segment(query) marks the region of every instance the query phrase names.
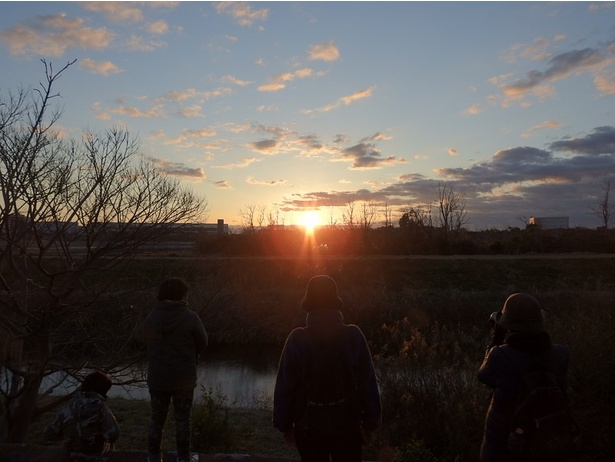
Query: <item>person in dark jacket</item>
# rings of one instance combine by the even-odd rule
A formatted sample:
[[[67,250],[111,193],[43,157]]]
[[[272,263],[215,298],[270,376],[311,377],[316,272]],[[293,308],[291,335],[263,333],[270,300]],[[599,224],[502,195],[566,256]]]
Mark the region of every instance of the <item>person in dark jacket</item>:
[[[64,445],[68,459],[74,462],[99,462],[102,456],[109,452],[120,435],[120,429],[113,414],[105,402],[107,393],[112,384],[111,379],[104,373],[97,371],[87,375],[83,381],[80,389],[67,405],[60,409],[46,428],[44,432],[44,441],[51,442],[64,439]]]
[[[179,278],[171,278],[162,282],[159,288],[157,302],[146,318],[144,332],[148,356],[147,382],[151,399],[151,415],[148,434],[148,462],[158,462],[162,461],[161,450],[162,433],[166,421],[170,403],[172,400],[175,415],[176,431],[177,461],[181,462],[190,460],[190,444],[191,424],[190,419],[194,390],[196,386],[198,359],[204,355],[208,342],[207,334],[197,313],[189,309],[186,299],[188,290],[187,284]]]
[[[564,390],[566,386],[566,374],[570,356],[564,346],[552,343],[549,335],[545,330],[543,312],[539,303],[534,297],[523,293],[514,293],[508,297],[500,311],[493,313],[491,319],[493,330],[493,335],[482,364],[479,369],[478,380],[494,390],[485,421],[484,433],[480,453],[480,462],[521,462],[507,449],[510,425],[524,366],[540,356],[548,358],[549,368],[555,373],[559,386]]]
[[[381,401],[371,354],[363,333],[357,325],[345,324],[341,309],[343,303],[338,295],[336,282],[327,275],[318,275],[310,279],[301,306],[307,312],[306,327],[298,327],[289,334],[281,354],[274,391],[273,424],[282,434],[288,444],[295,445],[303,462],[362,462],[362,443],[370,441],[374,430],[381,426]],[[313,378],[314,360],[323,345],[325,353],[335,358],[333,367],[347,370],[352,378],[352,396],[334,402],[312,403],[307,398],[307,390]],[[331,411],[340,413],[319,424],[313,424],[307,416],[316,412],[325,413]],[[319,356],[324,363],[332,358]],[[331,422],[335,422],[333,434],[330,427]],[[351,408],[346,407],[347,402]]]

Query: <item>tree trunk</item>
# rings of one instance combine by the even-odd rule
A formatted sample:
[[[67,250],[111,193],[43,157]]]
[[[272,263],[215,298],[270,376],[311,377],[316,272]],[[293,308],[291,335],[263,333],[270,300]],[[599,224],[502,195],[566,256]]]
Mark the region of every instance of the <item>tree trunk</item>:
[[[23,391],[19,398],[17,405],[11,413],[9,417],[9,425],[7,438],[7,442],[12,443],[24,443],[26,439],[28,429],[35,415],[39,390],[42,382],[42,375],[38,373],[30,373],[25,377],[24,382]]]

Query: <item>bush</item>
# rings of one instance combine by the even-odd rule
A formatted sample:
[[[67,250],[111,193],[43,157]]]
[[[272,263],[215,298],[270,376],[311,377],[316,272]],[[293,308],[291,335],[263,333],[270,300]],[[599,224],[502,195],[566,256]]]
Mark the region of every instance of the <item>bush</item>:
[[[231,425],[229,424],[228,411],[226,404],[227,398],[219,392],[215,394],[212,388],[206,388],[201,385],[202,395],[200,401],[193,406],[191,420],[192,418],[192,446],[193,450],[201,453],[228,452],[231,448],[233,442]]]

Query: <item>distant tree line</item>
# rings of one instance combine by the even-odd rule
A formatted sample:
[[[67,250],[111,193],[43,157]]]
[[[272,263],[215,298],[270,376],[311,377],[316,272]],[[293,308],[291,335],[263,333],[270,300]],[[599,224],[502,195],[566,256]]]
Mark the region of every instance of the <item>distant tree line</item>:
[[[563,229],[542,229],[532,226],[502,230],[490,229],[482,231],[455,230],[420,224],[404,215],[400,221],[400,227],[388,227],[370,228],[335,226],[328,225],[316,228],[312,234],[306,234],[302,227],[265,227],[252,232],[224,235],[200,235],[195,242],[195,252],[200,255],[296,256],[341,255],[472,255],[476,254],[499,255],[515,255],[535,253],[569,253],[574,252],[615,253],[615,229],[596,229],[579,228]]]

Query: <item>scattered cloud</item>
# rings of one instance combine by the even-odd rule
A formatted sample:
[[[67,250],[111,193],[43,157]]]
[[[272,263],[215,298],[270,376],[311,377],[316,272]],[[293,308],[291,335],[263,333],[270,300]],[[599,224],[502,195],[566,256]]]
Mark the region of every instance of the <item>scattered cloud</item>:
[[[103,50],[110,46],[116,35],[104,27],[98,28],[86,27],[83,18],[69,19],[65,13],[56,15],[40,16],[26,23],[19,23],[12,28],[0,32],[0,41],[5,42],[11,55],[27,55],[31,54],[54,57],[63,56],[68,49]]]
[[[549,120],[536,125],[535,125],[527,130],[520,135],[524,138],[529,138],[533,136],[536,131],[546,129],[554,129],[562,127],[558,121]]]
[[[448,151],[449,155],[452,156],[456,156],[458,155],[458,151],[456,149],[452,148],[451,147]]]
[[[361,90],[346,96],[340,97],[335,103],[324,106],[316,109],[311,110],[307,110],[301,111],[305,114],[310,114],[314,112],[328,112],[335,109],[345,106],[347,106],[355,102],[368,98],[372,96],[376,87],[374,86]]]
[[[226,14],[230,16],[241,26],[250,26],[259,21],[264,21],[268,18],[269,10],[267,9],[263,9],[253,10],[249,4],[245,2],[237,2],[225,1],[215,4],[215,7],[218,14]]]
[[[275,186],[285,185],[288,181],[283,179],[273,180],[257,180],[251,177],[246,178],[246,183],[253,185]]]
[[[148,40],[136,35],[130,35],[123,43],[123,47],[125,50],[137,52],[152,52],[164,47],[168,44],[163,41]]]
[[[267,139],[249,143],[249,147],[250,147],[254,150],[259,152],[263,154],[270,155],[276,154],[278,152],[279,144],[278,140],[272,139]]]
[[[534,70],[527,71],[525,79],[518,79],[512,83],[500,83],[501,79],[493,79],[492,82],[498,85],[504,97],[503,103],[504,107],[514,101],[523,101],[526,97],[533,95],[540,101],[553,97],[555,93],[552,83],[570,76],[585,73],[596,73],[612,62],[604,55],[602,51],[594,48],[585,48],[564,52],[552,57],[547,62],[547,66],[544,71]]]
[[[158,21],[151,22],[147,24],[147,31],[153,34],[158,35],[163,35],[167,33],[169,29],[168,23],[166,21],[162,20],[158,20]]]
[[[465,111],[464,109],[464,114],[469,115],[477,115],[481,113],[482,112],[482,108],[481,105],[477,104],[474,104],[466,109]]]
[[[240,160],[240,161],[228,164],[220,165],[213,165],[210,167],[214,168],[229,169],[241,168],[245,168],[256,162],[260,162],[260,159],[253,157],[249,157],[251,158],[247,158]]]
[[[358,170],[373,169],[379,169],[384,167],[398,164],[407,163],[407,160],[393,156],[383,157],[382,153],[376,146],[374,141],[379,139],[379,132],[376,135],[362,140],[357,144],[347,148],[342,149],[339,155],[334,160],[346,161],[352,163],[350,168]]]
[[[444,168],[436,170],[437,177],[432,179],[417,173],[408,173],[399,176],[397,182],[372,191],[360,189],[355,191],[308,192],[296,195],[285,201],[285,206],[295,210],[304,207],[321,208],[344,205],[350,201],[373,201],[395,207],[403,207],[414,204],[430,204],[437,196],[438,186],[445,182],[456,191],[466,195],[469,217],[483,223],[488,218],[494,225],[510,222],[520,216],[551,216],[556,203],[557,210],[587,210],[588,202],[600,194],[600,181],[611,172],[615,172],[615,126],[602,126],[594,129],[583,137],[562,139],[554,142],[546,149],[524,146],[497,151],[489,160],[476,163],[467,168]],[[545,126],[555,125],[550,120]]]
[[[213,183],[217,188],[222,189],[232,189],[229,183],[225,180],[219,180],[221,181],[216,181]]]
[[[139,22],[144,20],[144,16],[142,11],[134,6],[134,3],[126,2],[117,2],[103,1],[101,2],[82,2],[82,5],[86,10],[103,14],[107,19],[116,22]]]
[[[201,179],[205,179],[205,174],[203,168],[195,168],[189,167],[184,164],[180,162],[174,162],[172,161],[154,158],[150,158],[154,163],[160,170],[169,175],[175,176]]]
[[[289,72],[276,75],[270,78],[268,82],[258,87],[258,90],[262,92],[274,92],[279,91],[285,88],[287,83],[296,79],[302,79],[310,77],[314,75],[313,70],[309,68],[303,68],[293,72]]]
[[[255,82],[241,80],[231,75],[227,75],[222,77],[222,82],[224,83],[228,83],[242,87],[250,85]]]
[[[610,71],[596,76],[594,79],[594,83],[602,95],[615,95],[615,71]]]
[[[103,75],[108,76],[112,74],[116,74],[122,72],[122,70],[110,61],[98,62],[88,58],[86,58],[79,61],[79,66],[86,69],[90,70],[94,73]]]
[[[339,50],[332,41],[325,43],[312,45],[310,48],[309,55],[309,60],[320,60],[328,62],[336,61],[340,56]]]

